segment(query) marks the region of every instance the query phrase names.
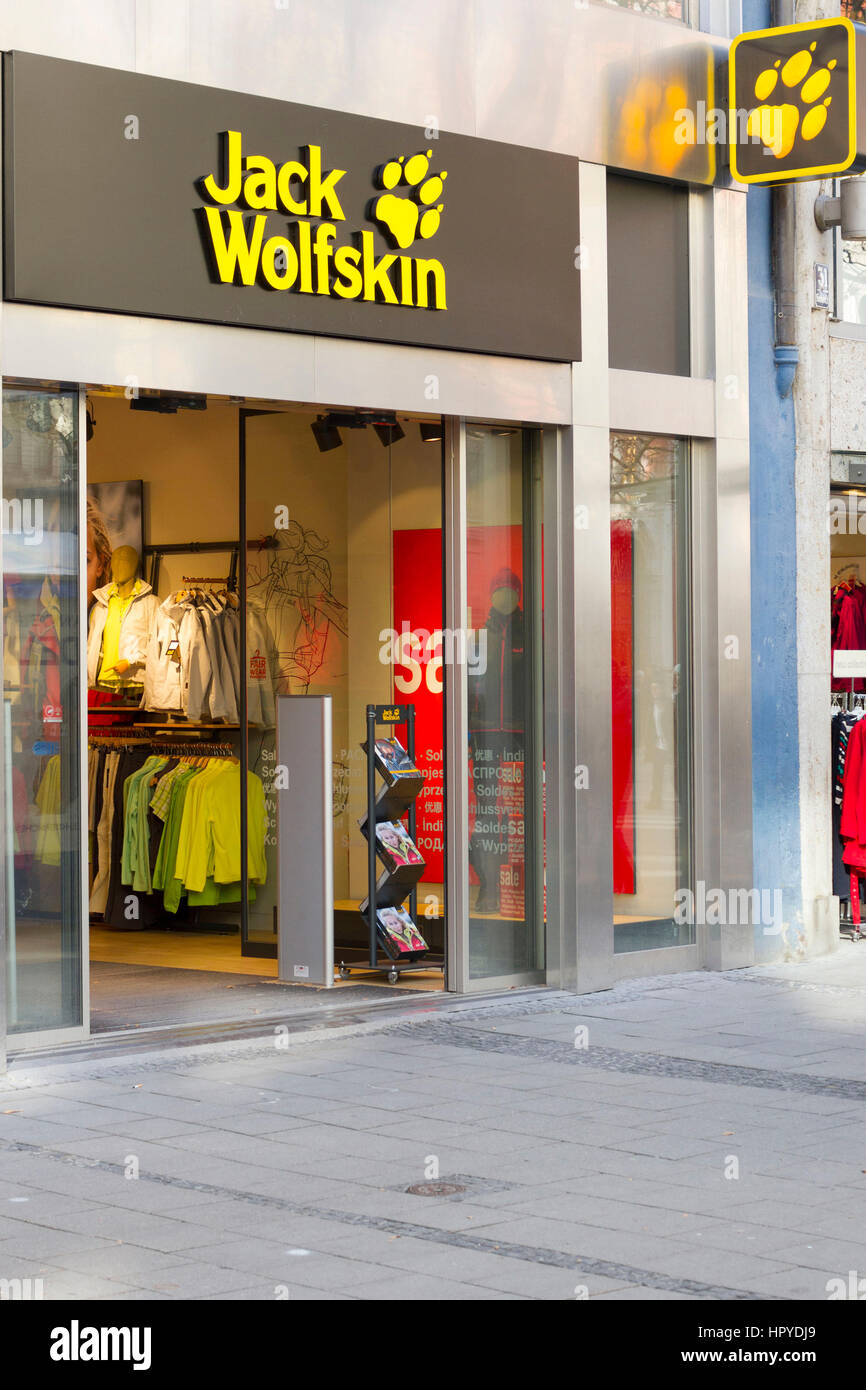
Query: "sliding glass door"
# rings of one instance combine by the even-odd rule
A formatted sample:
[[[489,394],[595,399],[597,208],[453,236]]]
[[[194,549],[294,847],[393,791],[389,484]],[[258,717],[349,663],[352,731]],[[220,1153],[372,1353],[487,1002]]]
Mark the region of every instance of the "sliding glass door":
[[[2,396],[3,774],[5,888],[6,1010],[9,1036],[78,1028],[83,1024],[82,956],[82,889],[83,835],[88,835],[86,782],[82,774],[81,665],[84,642],[79,560],[81,523],[79,511],[79,399],[77,391],[7,388]],[[88,576],[94,546],[88,537]]]
[[[517,428],[468,424],[465,432],[466,640],[467,743],[464,756],[469,832],[462,872],[468,874],[468,988],[472,982],[524,981],[539,978],[544,968],[544,779],[542,622],[542,466],[539,432]]]

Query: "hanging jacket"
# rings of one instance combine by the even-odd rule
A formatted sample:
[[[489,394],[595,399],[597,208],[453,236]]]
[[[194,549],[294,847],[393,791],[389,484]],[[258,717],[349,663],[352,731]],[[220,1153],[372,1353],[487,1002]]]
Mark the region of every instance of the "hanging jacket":
[[[846,581],[835,586],[831,592],[831,651],[842,650],[866,650],[866,587],[857,581]],[[861,677],[849,678],[832,676],[831,689],[836,690],[859,692],[866,690],[866,683]]]
[[[20,657],[19,670],[21,685],[29,689],[32,694],[34,710],[47,722],[58,722],[62,717],[60,689],[60,650],[59,645],[60,601],[49,580],[45,578],[40,594],[41,609],[29,630]]]
[[[239,722],[238,682],[236,664],[231,660],[226,640],[227,636],[228,609],[220,604],[212,595],[207,595],[198,610],[211,667],[211,678],[207,693],[210,717],[216,720],[224,719],[228,723],[235,724]]]
[[[840,831],[844,842],[843,861],[849,867],[866,867],[866,719],[860,719],[852,730],[849,737],[845,764]]]
[[[118,659],[128,661],[130,668],[142,668],[145,662],[148,643],[159,605],[149,583],[137,579],[131,601],[122,618],[118,648]],[[87,685],[95,688],[99,675],[101,654],[110,598],[118,591],[113,583],[93,592],[94,603],[90,618],[87,649]],[[141,670],[126,674],[128,679],[136,675],[141,679]]]
[[[195,604],[189,599],[180,600],[172,593],[158,608],[148,643],[145,662],[143,704],[146,709],[182,712],[192,720],[200,720],[208,711],[207,694],[212,678],[212,665],[203,627]]]
[[[21,683],[32,689],[36,711],[49,705],[54,712],[60,709],[59,641],[54,621],[49,614],[43,612],[34,621],[30,628],[20,660]]]
[[[150,710],[183,712],[190,720],[214,719],[233,724],[238,723],[239,683],[236,657],[233,653],[236,642],[229,625],[238,618],[210,595],[199,601],[192,593],[180,598],[174,593],[159,606],[148,644],[144,672],[143,706]]]
[[[279,674],[279,654],[265,611],[262,607],[249,603],[247,611],[247,656],[248,666],[247,677],[248,719],[250,723],[272,728],[276,721],[275,689]]]

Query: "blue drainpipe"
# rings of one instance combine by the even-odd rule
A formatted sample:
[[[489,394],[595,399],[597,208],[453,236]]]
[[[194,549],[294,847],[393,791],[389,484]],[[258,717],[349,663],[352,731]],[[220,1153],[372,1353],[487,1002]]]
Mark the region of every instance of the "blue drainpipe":
[[[778,340],[773,270],[773,197],[770,190],[752,185],[747,196],[749,308],[751,553],[753,838],[754,887],[771,892],[781,888],[785,930],[779,934],[767,934],[762,926],[755,927],[755,957],[758,962],[778,959],[797,946],[803,923],[799,790],[796,569],[795,420],[792,390],[798,357],[797,346]],[[743,0],[743,28],[749,30],[770,27],[775,21],[768,0]]]

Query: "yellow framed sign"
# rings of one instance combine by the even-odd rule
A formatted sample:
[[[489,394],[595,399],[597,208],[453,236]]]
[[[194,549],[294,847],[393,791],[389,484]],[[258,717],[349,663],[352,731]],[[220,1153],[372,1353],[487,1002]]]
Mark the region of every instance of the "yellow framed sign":
[[[861,88],[866,82],[866,29],[842,17],[744,33],[732,42],[729,59],[729,138],[731,171],[736,179],[745,183],[788,183],[866,169],[866,118],[858,119],[858,105],[865,105],[865,91],[858,102],[858,63],[861,71]]]

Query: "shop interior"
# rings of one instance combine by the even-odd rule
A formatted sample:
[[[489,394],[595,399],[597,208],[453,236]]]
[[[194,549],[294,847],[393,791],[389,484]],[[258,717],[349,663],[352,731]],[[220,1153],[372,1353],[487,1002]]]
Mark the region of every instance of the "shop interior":
[[[140,992],[143,975],[174,998],[173,970],[275,980],[278,891],[275,696],[330,694],[333,702],[334,888],[337,965],[366,959],[367,925],[358,910],[367,890],[367,845],[358,828],[366,803],[365,708],[403,698],[393,682],[405,672],[393,659],[391,633],[406,620],[441,628],[441,423],[352,412],[266,406],[246,424],[245,508],[246,556],[239,555],[238,403],[214,399],[90,392],[88,396],[88,744],[91,781],[104,777],[108,752],[120,743],[126,750],[121,773],[151,760],[153,796],[175,765],[219,781],[221,763],[240,763],[238,640],[241,564],[245,562],[248,671],[248,913],[242,923],[239,885],[220,886],[216,903],[201,884],[202,865],[189,864],[202,838],[187,850],[183,836],[172,867],[167,792],[147,809],[150,861],[109,871],[109,892],[99,880],[99,847],[91,856],[90,934],[92,1017],[98,1029],[103,1002],[113,1024],[124,992]],[[428,853],[419,896],[423,950],[410,953],[414,963],[436,962],[391,982],[410,989],[442,989],[444,902],[442,862]],[[125,595],[150,609],[140,625],[149,634],[150,652],[168,646],[168,676],[155,660],[107,671],[105,598]],[[442,731],[429,709],[420,733],[436,785],[424,777],[421,841],[442,841]],[[203,628],[227,627],[208,644],[210,685],[202,694],[197,651],[184,652],[184,612]],[[395,613],[412,596],[406,568],[434,561],[423,614]],[[232,798],[229,834],[240,837],[240,779],[229,775],[207,803],[224,815],[219,798]],[[384,985],[388,977],[381,971],[335,974],[336,985]],[[126,824],[126,859],[134,854],[136,829]],[[231,864],[240,865],[239,848],[216,871],[225,879]],[[91,801],[90,834],[98,834],[97,811]]]

